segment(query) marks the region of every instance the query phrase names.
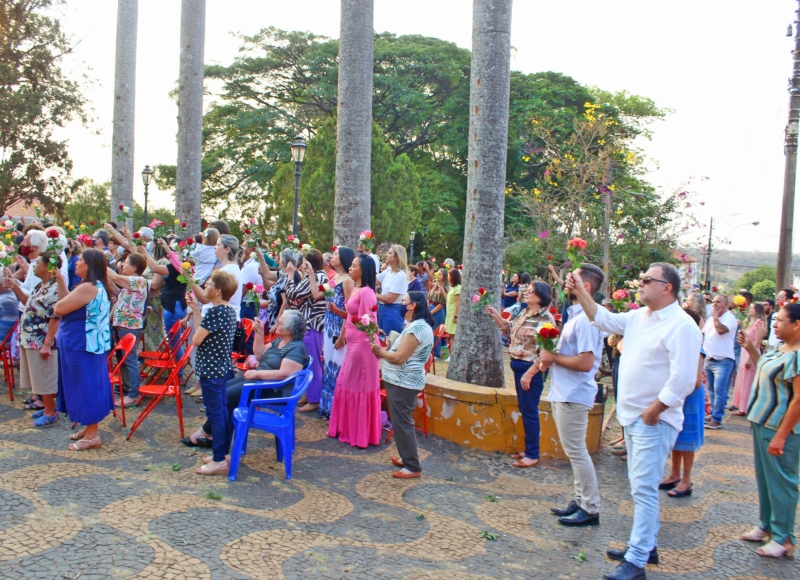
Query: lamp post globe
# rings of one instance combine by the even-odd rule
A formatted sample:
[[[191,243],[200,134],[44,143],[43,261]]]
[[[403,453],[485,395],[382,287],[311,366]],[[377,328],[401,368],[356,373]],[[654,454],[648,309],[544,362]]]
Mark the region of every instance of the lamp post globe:
[[[416,232],[412,231],[411,231],[409,235],[409,254],[408,263],[411,264],[413,263],[414,243],[416,235]]]
[[[295,194],[294,201],[293,224],[293,229],[292,233],[296,237],[298,234],[299,191],[301,173],[301,169],[307,145],[302,135],[298,134],[291,146],[291,154],[292,158],[295,163]]]
[[[147,225],[148,209],[148,190],[154,174],[154,172],[149,165],[146,165],[144,170],[142,172],[142,178],[145,189],[144,190],[144,225]]]

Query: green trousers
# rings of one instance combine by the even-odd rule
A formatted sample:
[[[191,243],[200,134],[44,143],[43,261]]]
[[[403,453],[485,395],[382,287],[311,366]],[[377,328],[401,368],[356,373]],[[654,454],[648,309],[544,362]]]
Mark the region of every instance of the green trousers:
[[[767,450],[776,431],[759,424],[751,423],[754,442],[755,473],[758,487],[760,514],[759,528],[771,534],[774,541],[782,545],[789,538],[793,545],[798,544],[794,533],[796,512],[798,501],[798,486],[799,480],[798,471],[800,464],[800,435],[790,433],[787,437],[781,456],[770,455]]]

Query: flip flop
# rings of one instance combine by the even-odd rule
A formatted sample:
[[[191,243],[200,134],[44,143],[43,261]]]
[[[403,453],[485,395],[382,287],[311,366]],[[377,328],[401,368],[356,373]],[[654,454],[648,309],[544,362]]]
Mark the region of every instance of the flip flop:
[[[24,405],[24,409],[29,410],[39,411],[44,409],[44,405],[43,404],[40,400],[36,400],[32,402]]]
[[[533,463],[529,464],[525,463],[522,463],[521,460],[513,462],[512,466],[519,468],[529,468],[534,467],[538,465],[539,461],[537,458]]]
[[[525,452],[517,452],[519,453],[514,453],[510,455],[511,458],[517,460],[525,458],[526,456]]]
[[[75,451],[83,451],[91,449],[98,448],[102,447],[102,444],[99,436],[91,440],[81,439],[75,443],[68,446],[69,449]]]

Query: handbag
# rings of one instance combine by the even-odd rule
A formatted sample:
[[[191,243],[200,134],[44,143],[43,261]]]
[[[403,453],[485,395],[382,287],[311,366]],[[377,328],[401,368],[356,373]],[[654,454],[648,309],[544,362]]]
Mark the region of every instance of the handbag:
[[[238,353],[246,353],[246,345],[247,341],[245,332],[242,325],[241,320],[237,325],[233,340],[233,346],[232,351]]]

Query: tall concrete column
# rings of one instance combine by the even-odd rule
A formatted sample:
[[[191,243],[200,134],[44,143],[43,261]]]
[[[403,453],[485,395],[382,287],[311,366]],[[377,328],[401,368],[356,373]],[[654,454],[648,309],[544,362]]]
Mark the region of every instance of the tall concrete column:
[[[138,0],[118,0],[117,28],[115,62],[114,105],[113,112],[112,151],[111,220],[118,214],[120,204],[133,208],[135,101],[135,79],[138,15]]]
[[[178,98],[179,111],[178,116],[178,152],[175,199],[176,216],[187,223],[190,232],[201,231],[201,181],[204,75],[204,53],[206,0],[181,0],[180,62]]]

